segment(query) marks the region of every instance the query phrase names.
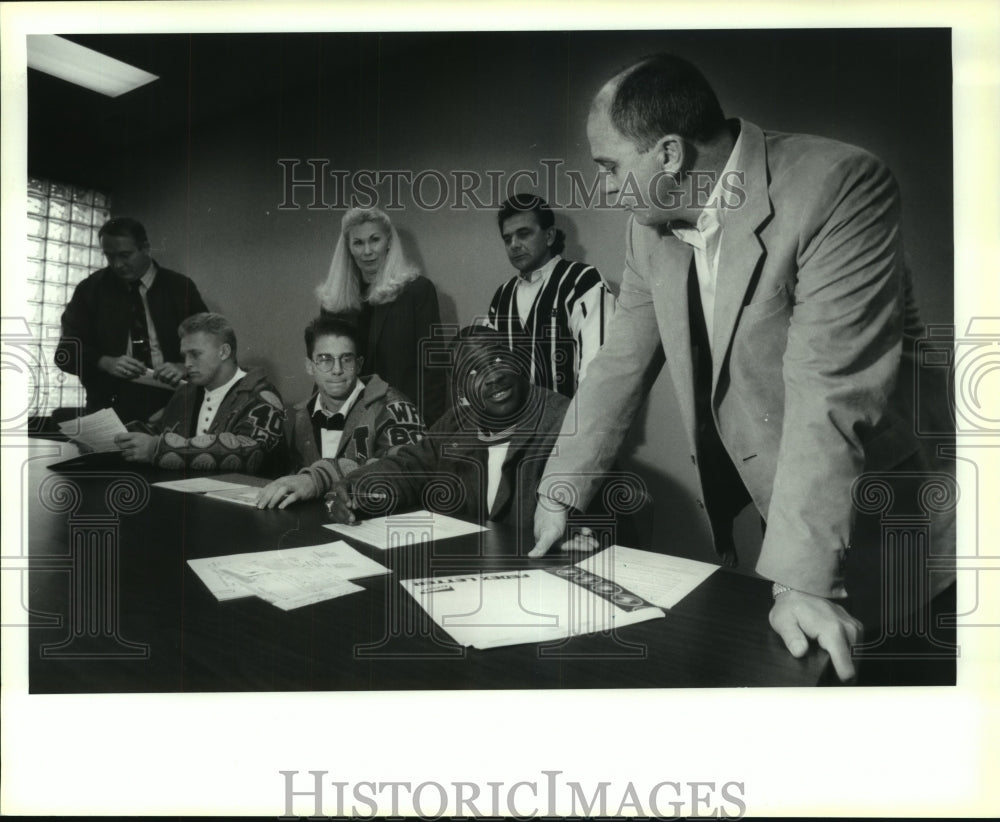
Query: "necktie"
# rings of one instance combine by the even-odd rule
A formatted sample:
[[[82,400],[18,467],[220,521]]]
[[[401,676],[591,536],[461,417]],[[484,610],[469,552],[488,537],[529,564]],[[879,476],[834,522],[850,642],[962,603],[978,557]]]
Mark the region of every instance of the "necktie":
[[[130,333],[132,352],[133,357],[145,363],[148,367],[152,367],[152,362],[149,339],[149,333],[145,308],[140,291],[140,281],[134,281],[129,284],[130,292],[131,316]]]
[[[345,416],[339,413],[328,416],[321,411],[316,411],[313,416],[314,420],[320,429],[339,431],[343,431],[345,422]]]

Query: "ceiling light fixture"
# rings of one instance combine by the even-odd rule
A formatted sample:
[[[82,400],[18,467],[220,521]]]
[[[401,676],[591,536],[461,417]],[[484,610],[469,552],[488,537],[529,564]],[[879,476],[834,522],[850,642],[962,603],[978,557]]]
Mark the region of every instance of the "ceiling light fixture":
[[[29,67],[111,97],[119,96],[158,79],[157,75],[147,72],[56,35],[27,35],[27,63]]]

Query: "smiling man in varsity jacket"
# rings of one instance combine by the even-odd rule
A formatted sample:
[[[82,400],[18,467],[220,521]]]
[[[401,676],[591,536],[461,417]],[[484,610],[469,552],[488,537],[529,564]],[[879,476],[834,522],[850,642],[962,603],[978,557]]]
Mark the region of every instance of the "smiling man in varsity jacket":
[[[425,429],[416,407],[407,397],[374,374],[359,380],[365,359],[358,354],[357,333],[353,325],[334,317],[322,316],[312,321],[305,331],[306,371],[315,379],[316,389],[308,399],[291,407],[286,431],[293,469],[301,472],[282,477],[263,489],[258,500],[258,507],[269,508],[309,496],[316,481],[328,484],[364,464],[394,452],[403,445],[419,441]]]
[[[165,408],[153,415],[148,424],[130,423],[130,433],[118,435],[115,441],[128,461],[150,463],[158,467],[174,469],[216,470],[274,476],[284,470],[287,461],[284,437],[285,412],[280,396],[261,369],[244,370],[238,366],[236,335],[228,320],[220,314],[203,312],[187,318],[179,327],[180,353],[185,366],[186,380],[174,393]]]
[[[503,333],[511,350],[519,346],[530,363],[530,382],[572,398],[592,359],[604,341],[604,330],[614,311],[615,299],[596,268],[585,263],[568,261],[560,256],[564,241],[563,233],[555,227],[553,212],[544,200],[534,195],[519,194],[505,201],[498,212],[498,223],[509,260],[518,273],[496,291],[489,307],[487,325]]]

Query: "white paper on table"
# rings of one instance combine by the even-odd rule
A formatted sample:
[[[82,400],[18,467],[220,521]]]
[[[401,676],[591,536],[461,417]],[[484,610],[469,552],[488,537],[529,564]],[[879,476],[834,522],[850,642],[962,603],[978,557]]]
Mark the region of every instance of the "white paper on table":
[[[59,424],[60,431],[70,439],[86,447],[95,452],[114,451],[120,450],[114,441],[115,435],[129,433],[114,409],[105,408],[91,414],[75,418]]]
[[[614,545],[577,563],[578,567],[596,574],[616,583],[660,607],[671,608],[718,569],[717,565],[700,561]]]
[[[288,571],[274,571],[260,576],[245,585],[257,596],[284,610],[290,610],[363,590],[361,586],[327,571],[320,571],[313,569],[300,568]]]
[[[665,616],[659,608],[617,585],[573,566],[559,568],[472,574],[401,581],[403,586],[435,621],[459,644],[482,649],[527,643],[552,641],[629,625]]]
[[[419,510],[413,512],[359,521],[353,524],[330,523],[323,526],[383,550],[398,547],[418,545],[425,542],[439,541],[489,530],[484,526],[425,510]]]
[[[165,481],[152,484],[156,487],[183,492],[202,494],[211,491],[231,490],[249,487],[208,477],[194,477],[189,479]]]
[[[222,489],[216,489],[210,490],[205,493],[206,497],[234,502],[255,507],[261,491],[260,487],[232,484],[228,484],[230,488]]]
[[[248,557],[253,554],[244,554],[227,557],[220,557],[189,559],[188,564],[215,597],[221,602],[244,597],[253,596],[253,592],[234,578],[222,572],[227,560],[240,556]]]
[[[219,600],[226,600],[257,594],[252,585],[271,575],[301,571],[306,578],[312,575],[317,579],[333,579],[344,580],[357,579],[389,573],[389,569],[357,551],[345,542],[337,541],[332,543],[279,550],[246,553],[210,558],[187,560],[190,566]],[[313,590],[307,583],[301,590],[308,593]]]

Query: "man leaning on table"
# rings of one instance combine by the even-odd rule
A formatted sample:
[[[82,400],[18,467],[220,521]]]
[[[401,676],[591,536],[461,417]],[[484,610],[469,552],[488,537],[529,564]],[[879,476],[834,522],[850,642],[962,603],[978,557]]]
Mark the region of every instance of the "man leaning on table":
[[[180,352],[184,362],[187,382],[176,390],[165,408],[153,416],[147,424],[129,424],[130,433],[117,435],[115,441],[128,461],[150,463],[160,468],[228,471],[273,476],[285,468],[287,459],[284,435],[285,413],[279,394],[261,369],[242,370],[237,364],[237,343],[234,330],[225,317],[215,313],[200,313],[188,318],[179,326]]]
[[[352,324],[330,316],[320,316],[305,329],[306,371],[315,381],[315,390],[308,399],[290,407],[286,430],[293,470],[302,472],[279,478],[262,490],[258,505],[264,508],[274,507],[294,494],[301,497],[311,489],[314,475],[326,473],[328,485],[342,474],[395,451],[406,444],[419,441],[425,429],[415,405],[405,396],[376,375],[360,380],[365,358],[358,354],[358,333]]]
[[[874,556],[881,546],[852,544],[852,485],[864,471],[927,470],[913,431],[912,399],[901,368],[920,329],[911,299],[900,234],[899,192],[891,174],[879,160],[861,149],[820,137],[766,132],[744,120],[725,120],[713,90],[694,66],[671,55],[658,55],[636,63],[607,82],[592,102],[587,129],[594,160],[603,170],[608,191],[629,211],[625,268],[616,315],[577,395],[576,436],[562,438],[541,482],[539,492],[563,503],[537,507],[534,556],[546,553],[564,534],[567,508],[584,506],[593,492],[591,480],[613,460],[665,353],[703,491],[703,502],[722,560],[736,562],[731,532],[734,516],[752,501],[767,524],[756,572],[775,582],[770,622],[793,655],[802,656],[812,638],[828,651],[841,679],[855,676],[850,649],[860,636],[861,624],[836,601],[844,598],[848,548]]]

